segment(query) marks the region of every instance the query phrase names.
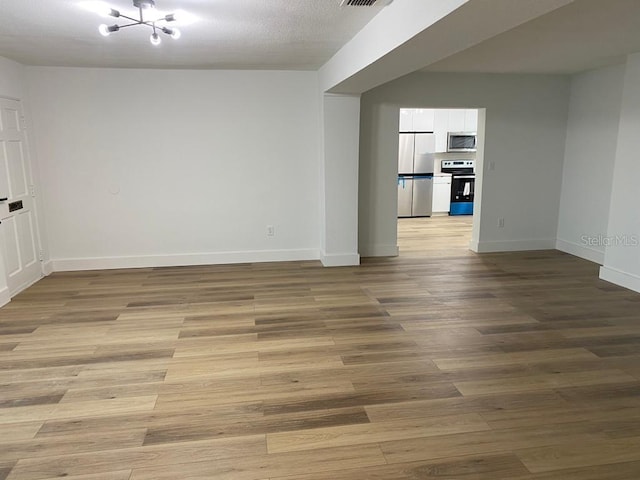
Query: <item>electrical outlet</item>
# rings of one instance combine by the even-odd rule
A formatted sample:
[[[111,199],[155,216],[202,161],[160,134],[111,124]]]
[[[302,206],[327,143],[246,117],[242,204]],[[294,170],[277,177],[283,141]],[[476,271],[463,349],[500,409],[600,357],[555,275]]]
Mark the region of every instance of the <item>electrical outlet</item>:
[[[504,228],[505,224],[505,219],[501,217],[501,218],[498,219],[498,227],[500,228]]]
[[[267,225],[266,229],[266,233],[268,237],[274,237],[275,235],[275,227],[272,225]]]

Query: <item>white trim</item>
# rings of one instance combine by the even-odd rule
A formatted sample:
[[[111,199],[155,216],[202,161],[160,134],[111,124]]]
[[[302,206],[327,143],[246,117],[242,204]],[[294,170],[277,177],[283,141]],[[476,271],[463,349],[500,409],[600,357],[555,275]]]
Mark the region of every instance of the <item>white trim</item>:
[[[470,246],[473,251],[479,253],[507,252],[510,251],[551,250],[555,249],[556,242],[555,239],[533,239],[529,240],[494,241],[480,242],[476,243],[472,241]]]
[[[399,255],[399,247],[396,245],[368,245],[360,247],[360,257],[394,257]]]
[[[10,296],[13,297],[17,296],[19,294],[33,285],[40,281],[43,277],[42,272],[38,277],[27,282],[21,285],[13,292],[10,291]]]
[[[47,276],[53,273],[53,266],[51,261],[49,260],[45,262],[43,262],[42,267],[42,271],[44,276]]]
[[[64,271],[98,270],[113,269],[203,265],[270,262],[315,260],[319,260],[319,251],[314,249],[301,249],[297,250],[277,250],[205,253],[199,254],[155,255],[141,256],[80,258],[60,259],[51,259],[53,272]]]
[[[358,266],[360,263],[360,257],[357,253],[335,254],[328,254],[325,252],[320,252],[320,260],[324,267],[354,266]]]
[[[563,252],[597,263],[600,265],[604,265],[604,252],[590,247],[559,239],[556,239],[556,249]]]
[[[632,274],[610,267],[602,266],[600,269],[600,273],[599,278],[606,281],[640,293],[640,276]]]
[[[11,296],[8,288],[6,287],[1,290],[0,291],[0,307],[1,307],[7,304],[11,301]]]

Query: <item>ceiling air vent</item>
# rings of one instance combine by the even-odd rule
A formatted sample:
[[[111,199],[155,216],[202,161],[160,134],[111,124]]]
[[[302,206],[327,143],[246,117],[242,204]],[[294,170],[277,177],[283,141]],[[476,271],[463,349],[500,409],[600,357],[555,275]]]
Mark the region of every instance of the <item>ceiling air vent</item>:
[[[340,6],[373,6],[377,3],[379,6],[383,6],[391,2],[388,0],[342,0]]]

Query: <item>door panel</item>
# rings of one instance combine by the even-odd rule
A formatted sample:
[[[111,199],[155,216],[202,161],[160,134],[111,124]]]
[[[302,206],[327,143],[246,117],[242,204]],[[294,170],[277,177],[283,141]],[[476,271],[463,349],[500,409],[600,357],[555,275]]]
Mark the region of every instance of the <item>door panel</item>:
[[[433,185],[433,179],[429,177],[416,177],[414,181],[413,195],[412,212],[412,216],[432,216]]]
[[[18,232],[17,223],[15,217],[9,217],[2,221],[3,252],[5,261],[5,267],[7,271],[7,277],[15,276],[20,269],[20,252],[18,246]]]
[[[0,139],[0,198],[9,197],[9,168],[7,159],[6,146],[6,142]]]
[[[398,177],[398,217],[412,217],[413,186],[414,183],[412,178]]]
[[[20,131],[20,122],[19,105],[11,106],[8,104],[3,106],[2,124],[1,125],[3,130],[8,133],[16,133]]]
[[[415,134],[415,144],[414,173],[421,174],[434,173],[434,168],[435,152],[436,136],[433,134]]]
[[[17,214],[17,227],[18,237],[20,244],[21,259],[24,267],[27,268],[34,264],[37,260],[34,230],[33,225],[33,216],[31,211]]]
[[[25,159],[23,153],[21,142],[17,141],[7,141],[6,146],[9,174],[9,194],[11,198],[18,198],[27,194],[28,189],[27,182],[27,177],[25,165]]]
[[[32,189],[31,171],[26,142],[26,132],[24,131],[21,105],[18,101],[0,98],[0,177],[5,177],[0,183],[0,198],[8,197],[7,201],[0,203],[0,236],[8,286],[12,297],[42,277],[39,255],[39,245],[37,239],[37,226]],[[9,203],[21,201],[23,207],[9,213]]]
[[[398,169],[398,173],[403,174],[410,174],[414,172],[414,141],[415,135],[411,133],[409,134],[400,134],[399,139]]]

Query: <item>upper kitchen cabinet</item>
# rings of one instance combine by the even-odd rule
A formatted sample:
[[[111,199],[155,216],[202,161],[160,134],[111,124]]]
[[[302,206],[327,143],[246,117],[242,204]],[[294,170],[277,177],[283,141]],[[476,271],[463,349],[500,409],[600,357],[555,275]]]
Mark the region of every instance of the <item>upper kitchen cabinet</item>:
[[[449,130],[449,110],[443,109],[436,109],[434,112],[434,131],[436,138],[436,152],[447,152],[447,133]]]
[[[473,132],[477,131],[477,109],[400,109],[399,132],[434,132],[436,144],[435,149],[436,152],[447,152],[447,138],[448,132]]]
[[[466,110],[462,109],[450,109],[449,112],[449,125],[448,132],[461,132],[466,131],[465,126]]]
[[[477,132],[478,120],[478,111],[475,109],[466,109],[465,114],[464,131],[469,132]]]
[[[414,115],[415,109],[400,109],[399,130],[401,132],[414,132]]]
[[[434,109],[400,109],[399,130],[401,132],[434,132]]]
[[[416,109],[413,113],[413,125],[414,131],[419,132],[434,132],[434,109]]]

